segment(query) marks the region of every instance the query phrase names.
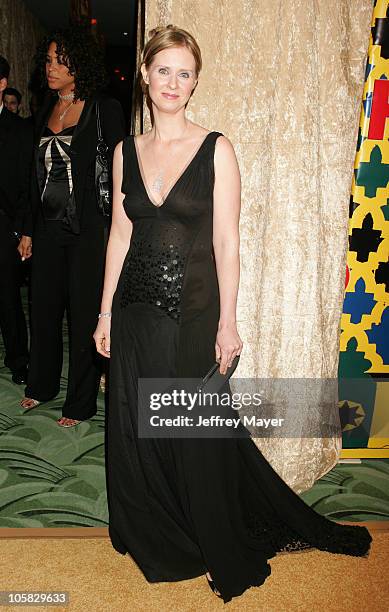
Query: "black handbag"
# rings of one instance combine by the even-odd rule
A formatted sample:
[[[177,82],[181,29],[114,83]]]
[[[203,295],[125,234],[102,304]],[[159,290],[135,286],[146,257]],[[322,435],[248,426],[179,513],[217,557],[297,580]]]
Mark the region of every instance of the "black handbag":
[[[96,162],[95,163],[95,181],[97,201],[99,210],[103,215],[108,217],[111,216],[112,210],[112,187],[108,159],[108,147],[103,137],[101,125],[99,104],[97,101],[96,104],[97,134]]]
[[[196,391],[200,391],[204,393],[218,393],[223,387],[230,378],[235,371],[238,365],[240,359],[240,355],[236,355],[234,358],[230,367],[227,367],[227,370],[225,374],[220,374],[220,363],[216,362],[206,374],[198,386]]]

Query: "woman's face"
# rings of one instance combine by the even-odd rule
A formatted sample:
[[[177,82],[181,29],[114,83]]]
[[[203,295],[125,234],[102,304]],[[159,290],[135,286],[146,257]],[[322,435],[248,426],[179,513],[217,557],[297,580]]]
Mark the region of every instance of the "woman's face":
[[[61,58],[56,56],[57,46],[55,42],[51,42],[48,49],[46,60],[46,76],[49,88],[55,90],[73,90],[75,81],[74,75],[71,75],[67,67],[64,63],[61,63]]]
[[[142,74],[145,82],[149,84],[149,94],[152,101],[156,106],[165,112],[175,112],[186,105],[197,82],[195,59],[189,49],[185,47],[172,47],[161,51],[155,55],[148,69],[143,65],[142,68]]]

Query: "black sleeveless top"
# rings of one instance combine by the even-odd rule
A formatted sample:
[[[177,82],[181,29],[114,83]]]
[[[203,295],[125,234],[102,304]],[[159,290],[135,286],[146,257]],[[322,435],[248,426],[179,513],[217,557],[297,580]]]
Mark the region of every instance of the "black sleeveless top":
[[[144,182],[133,135],[123,140],[123,174],[122,191],[125,195],[123,204],[126,213],[133,224],[131,242],[118,285],[121,308],[134,303],[145,303],[155,306],[178,324],[182,324],[203,313],[209,307],[219,309],[218,286],[212,245],[214,169],[214,152],[216,140],[221,134],[217,132],[209,132],[192,158],[173,185],[160,206],[155,205],[150,198]]]
[[[43,212],[46,220],[63,220],[66,207],[73,189],[71,166],[70,150],[72,138],[75,126],[70,126],[57,133],[53,132],[47,125],[40,140],[39,149],[39,174],[38,178],[41,192],[41,198],[43,205]]]

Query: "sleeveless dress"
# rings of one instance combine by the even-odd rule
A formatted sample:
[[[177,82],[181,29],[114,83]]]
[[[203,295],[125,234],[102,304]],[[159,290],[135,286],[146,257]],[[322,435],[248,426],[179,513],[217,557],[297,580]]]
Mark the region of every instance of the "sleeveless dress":
[[[261,585],[271,573],[268,560],[279,552],[299,551],[311,548],[357,556],[367,556],[372,538],[365,527],[339,525],[316,513],[279,477],[250,438],[231,439],[223,438],[137,438],[137,385],[139,377],[203,377],[215,361],[215,342],[219,313],[219,293],[212,241],[214,151],[219,132],[209,132],[159,208],[149,199],[133,136],[123,141],[123,177],[124,209],[133,224],[132,237],[113,300],[111,339],[110,378],[106,434],[107,482],[109,516],[109,533],[113,547],[122,554],[129,553],[150,582],[183,580],[199,576],[209,571],[225,603],[250,587]]]

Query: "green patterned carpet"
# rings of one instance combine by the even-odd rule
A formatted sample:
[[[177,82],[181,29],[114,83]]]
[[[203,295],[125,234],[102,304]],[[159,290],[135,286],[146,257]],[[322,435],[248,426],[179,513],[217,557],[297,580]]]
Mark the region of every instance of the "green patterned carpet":
[[[335,520],[344,521],[378,521],[389,520],[389,459],[364,459],[361,464],[339,464],[323,477],[315,483],[311,489],[301,494],[302,498],[319,513]]]
[[[64,361],[60,392],[56,399],[25,412],[18,403],[24,395],[24,386],[13,385],[9,370],[3,366],[4,349],[0,338],[0,527],[71,527],[92,526],[105,527],[108,523],[104,460],[104,395],[100,392],[98,400],[98,410],[96,416],[74,428],[67,429],[58,426],[56,421],[61,415],[61,409],[66,393],[68,357],[66,323],[64,329]]]
[[[18,404],[23,388],[14,386],[4,368],[0,372],[0,527],[32,527],[107,526],[107,510],[104,461],[104,398],[99,398],[98,413],[93,419],[70,429],[60,428],[55,421],[61,416],[61,402],[64,398],[65,379],[61,385],[61,392],[57,399],[25,413]]]
[[[101,392],[98,400],[98,413],[94,418],[74,428],[67,429],[59,427],[55,420],[61,416],[61,406],[65,396],[67,363],[66,352],[60,393],[57,399],[25,412],[19,405],[25,387],[13,385],[8,368],[0,366],[0,527],[56,527],[107,526],[107,507],[104,462],[104,396]],[[389,520],[389,460],[363,460],[361,465],[339,464],[308,491],[302,494],[302,498],[318,512],[337,520],[363,521],[374,520]],[[3,364],[3,348],[0,344],[0,364]]]

